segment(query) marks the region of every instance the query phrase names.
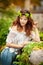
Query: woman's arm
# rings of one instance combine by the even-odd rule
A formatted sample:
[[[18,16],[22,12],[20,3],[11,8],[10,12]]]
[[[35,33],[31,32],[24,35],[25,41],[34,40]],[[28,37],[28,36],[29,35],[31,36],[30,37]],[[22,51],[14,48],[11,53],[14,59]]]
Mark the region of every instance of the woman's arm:
[[[22,48],[29,43],[27,42],[29,41],[26,41],[21,44],[17,44],[9,43],[6,44],[7,47],[16,48]]]
[[[35,40],[39,42],[40,41],[39,32],[37,28],[35,28]]]
[[[6,45],[7,47],[16,48],[23,48],[25,46],[22,44],[18,45],[20,44],[16,44],[10,43],[11,44],[7,43]]]
[[[37,42],[40,42],[39,32],[36,26],[34,26],[34,29],[32,33],[33,33],[33,40]]]

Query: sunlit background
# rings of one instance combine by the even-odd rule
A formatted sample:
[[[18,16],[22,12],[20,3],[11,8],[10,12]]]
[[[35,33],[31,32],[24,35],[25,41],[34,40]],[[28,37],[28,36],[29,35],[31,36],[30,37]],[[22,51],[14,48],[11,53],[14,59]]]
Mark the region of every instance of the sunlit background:
[[[5,44],[6,37],[9,31],[9,28],[14,20],[16,19],[17,15],[17,11],[21,9],[25,9],[29,10],[32,14],[32,19],[33,17],[34,22],[37,22],[37,26],[40,32],[41,32],[40,35],[41,40],[43,40],[43,0],[0,0],[0,45],[3,45]],[[0,46],[0,47],[1,47],[2,46]]]
[[[17,11],[22,9],[26,9],[30,11],[32,14],[32,20],[33,18],[34,22],[37,22],[37,28],[39,29],[39,33],[41,41],[43,41],[43,0],[0,0],[0,53],[2,51],[5,46],[4,46],[6,43],[6,38],[9,31],[9,27],[11,26],[13,21],[16,19],[17,15]],[[0,64],[1,64],[1,63],[0,62]]]
[[[34,19],[34,21],[38,22],[38,26],[40,29],[43,30],[43,24],[42,23],[43,23],[43,0],[2,0],[0,1],[0,19],[1,19],[1,17],[4,15],[4,17],[6,19],[6,17],[8,17],[9,16],[9,19],[11,17],[14,18],[15,15],[17,14],[15,12],[17,12],[19,10],[24,8],[24,9],[28,9],[32,13],[32,17]],[[5,14],[5,15],[4,15]]]

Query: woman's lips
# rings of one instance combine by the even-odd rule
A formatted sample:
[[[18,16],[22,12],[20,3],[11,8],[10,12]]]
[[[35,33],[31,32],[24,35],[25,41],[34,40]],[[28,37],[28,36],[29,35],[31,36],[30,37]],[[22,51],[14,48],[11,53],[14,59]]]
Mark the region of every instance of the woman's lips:
[[[21,23],[21,25],[26,25],[23,23]]]

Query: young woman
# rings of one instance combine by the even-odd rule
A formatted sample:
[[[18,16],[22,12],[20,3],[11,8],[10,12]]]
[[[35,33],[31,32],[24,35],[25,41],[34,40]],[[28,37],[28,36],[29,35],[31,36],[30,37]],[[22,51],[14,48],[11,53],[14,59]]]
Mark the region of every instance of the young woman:
[[[16,60],[16,55],[18,54],[18,50],[22,48],[30,41],[34,41],[39,42],[40,41],[39,34],[37,28],[34,23],[31,17],[31,15],[29,11],[25,10],[21,10],[19,13],[17,18],[15,22],[14,20],[12,27],[11,26],[10,31],[7,37],[6,42],[6,47],[1,53],[1,55],[2,65],[13,65],[13,60]]]

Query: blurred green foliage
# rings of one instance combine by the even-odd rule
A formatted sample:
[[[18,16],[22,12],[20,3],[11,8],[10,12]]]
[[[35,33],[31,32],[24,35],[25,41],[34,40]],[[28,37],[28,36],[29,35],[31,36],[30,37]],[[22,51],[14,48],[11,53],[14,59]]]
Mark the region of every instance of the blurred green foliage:
[[[0,20],[0,46],[4,45],[6,40],[7,35],[9,31],[9,28],[14,20],[15,20],[17,13],[14,9],[13,7],[10,7],[6,9],[1,9],[0,15],[1,13]]]
[[[42,62],[38,65],[43,65],[43,62]]]
[[[43,32],[41,30],[39,33],[41,41],[43,41]]]
[[[11,26],[11,21],[13,21],[9,18],[5,19],[7,18],[4,19],[3,16],[0,20],[0,45],[6,44],[5,43],[6,37],[8,33],[9,29],[8,31],[10,24]]]
[[[16,59],[17,57],[18,61],[12,63],[15,63],[19,65],[31,65],[30,61],[29,63],[29,58],[32,51],[34,50],[38,51],[37,50],[43,49],[43,42],[31,42],[25,46],[22,50],[22,53],[18,55],[17,55]]]

